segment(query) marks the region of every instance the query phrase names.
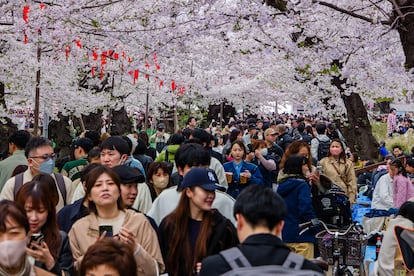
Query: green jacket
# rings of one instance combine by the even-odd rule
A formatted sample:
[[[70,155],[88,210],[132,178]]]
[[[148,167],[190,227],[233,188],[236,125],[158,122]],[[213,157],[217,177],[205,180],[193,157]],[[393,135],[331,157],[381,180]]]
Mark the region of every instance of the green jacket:
[[[169,145],[168,147],[167,145],[167,150],[166,150],[162,151],[157,157],[155,160],[155,162],[160,162],[167,161],[171,163],[174,163],[175,154],[180,146],[181,145]],[[166,151],[168,152],[167,160],[166,158]]]

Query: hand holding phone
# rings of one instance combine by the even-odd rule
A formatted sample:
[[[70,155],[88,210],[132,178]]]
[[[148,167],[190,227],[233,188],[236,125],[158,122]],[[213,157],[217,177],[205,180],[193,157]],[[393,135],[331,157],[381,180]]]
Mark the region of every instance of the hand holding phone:
[[[112,225],[100,225],[99,228],[99,236],[103,236],[102,235],[106,230],[106,234],[105,237],[112,237],[113,235],[113,229]]]
[[[44,240],[44,235],[41,233],[34,233],[36,234],[32,234],[30,240],[29,244],[30,248],[34,250],[36,249],[35,247],[30,244],[35,243],[37,243],[35,244],[41,245]]]

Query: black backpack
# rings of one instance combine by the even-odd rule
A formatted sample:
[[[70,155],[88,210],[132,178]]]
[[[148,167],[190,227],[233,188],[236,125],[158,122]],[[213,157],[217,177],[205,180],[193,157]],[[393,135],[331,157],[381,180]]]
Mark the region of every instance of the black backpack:
[[[343,191],[339,191],[339,189],[333,188],[324,194],[315,196],[312,199],[313,206],[317,217],[322,221],[326,223],[340,227],[348,226],[352,221],[352,217],[349,198]]]
[[[317,157],[318,161],[327,156],[328,155],[331,141],[332,140],[322,141],[318,138],[315,139],[317,139],[319,143],[318,148],[318,155]]]
[[[301,269],[305,259],[304,257],[294,253],[290,252],[288,256],[282,265],[270,265],[252,266],[238,247],[234,247],[220,252],[220,254],[230,266],[231,270],[223,274],[223,276],[245,276],[268,275],[275,275],[308,276],[321,276],[324,275],[316,271],[310,270],[305,270]]]

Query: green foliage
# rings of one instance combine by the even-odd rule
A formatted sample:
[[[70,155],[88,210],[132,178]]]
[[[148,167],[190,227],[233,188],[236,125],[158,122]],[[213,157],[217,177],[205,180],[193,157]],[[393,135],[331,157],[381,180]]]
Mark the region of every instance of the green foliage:
[[[411,148],[414,144],[414,137],[413,132],[414,131],[410,130],[405,134],[404,135],[394,134],[393,137],[386,137],[386,123],[381,123],[376,122],[372,123],[372,131],[374,136],[377,140],[378,141],[385,141],[387,150],[391,152],[394,145],[400,145],[404,152],[410,152]]]
[[[375,99],[376,104],[377,103],[386,102],[391,102],[395,99],[391,97],[390,98],[386,97],[383,97]]]

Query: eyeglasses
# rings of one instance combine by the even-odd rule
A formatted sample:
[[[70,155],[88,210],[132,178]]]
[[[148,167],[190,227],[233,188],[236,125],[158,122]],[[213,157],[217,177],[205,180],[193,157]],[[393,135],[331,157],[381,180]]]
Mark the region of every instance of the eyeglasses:
[[[45,154],[38,156],[29,156],[29,158],[39,158],[44,160],[48,160],[51,159],[56,160],[56,154],[54,153],[50,154]]]

